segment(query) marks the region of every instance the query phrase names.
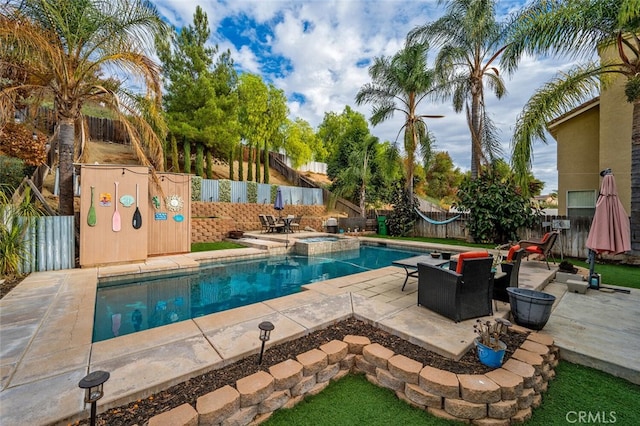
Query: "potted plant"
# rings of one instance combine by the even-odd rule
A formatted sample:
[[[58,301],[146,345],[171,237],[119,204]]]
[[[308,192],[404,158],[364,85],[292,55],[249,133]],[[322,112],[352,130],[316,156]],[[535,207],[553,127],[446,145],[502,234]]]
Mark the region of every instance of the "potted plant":
[[[474,332],[478,334],[474,342],[476,346],[479,359],[482,364],[494,368],[501,367],[507,346],[500,338],[502,335],[506,335],[508,328],[512,325],[508,320],[501,318],[496,318],[493,322],[488,320],[484,322],[478,318],[474,326]]]
[[[567,283],[568,280],[577,280],[582,281],[582,277],[578,275],[578,269],[570,262],[564,259],[559,265],[558,271],[555,277],[555,281],[559,283]]]

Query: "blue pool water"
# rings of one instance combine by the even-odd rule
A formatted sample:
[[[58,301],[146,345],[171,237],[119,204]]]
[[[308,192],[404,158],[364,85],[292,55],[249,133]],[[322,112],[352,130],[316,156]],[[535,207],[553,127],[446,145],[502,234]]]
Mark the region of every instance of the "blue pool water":
[[[359,250],[353,250],[329,253],[310,257],[293,255],[211,264],[192,274],[184,274],[132,282],[127,281],[100,283],[97,292],[93,338],[95,342],[242,306],[299,292],[302,285],[389,266],[393,261],[424,253],[379,247],[361,246]]]

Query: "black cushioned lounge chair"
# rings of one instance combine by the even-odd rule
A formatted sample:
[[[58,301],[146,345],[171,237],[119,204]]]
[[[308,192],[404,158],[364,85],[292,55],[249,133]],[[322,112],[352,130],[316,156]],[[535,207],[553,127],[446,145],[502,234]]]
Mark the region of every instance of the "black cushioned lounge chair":
[[[492,314],[492,283],[493,279],[491,270],[493,257],[480,257],[462,260],[461,273],[422,263],[418,263],[418,305],[422,306],[457,322],[468,319]]]

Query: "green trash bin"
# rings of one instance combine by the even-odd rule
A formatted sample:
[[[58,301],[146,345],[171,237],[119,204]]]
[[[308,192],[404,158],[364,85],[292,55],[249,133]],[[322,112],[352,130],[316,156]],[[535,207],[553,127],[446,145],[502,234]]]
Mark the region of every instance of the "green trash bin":
[[[386,216],[378,216],[377,221],[378,219],[378,234],[381,235],[387,235],[387,229],[386,220]]]

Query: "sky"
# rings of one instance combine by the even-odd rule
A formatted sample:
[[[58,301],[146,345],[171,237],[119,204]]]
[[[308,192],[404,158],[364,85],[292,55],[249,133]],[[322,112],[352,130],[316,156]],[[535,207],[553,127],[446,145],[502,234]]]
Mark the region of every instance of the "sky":
[[[220,50],[230,50],[238,71],[258,74],[285,92],[291,118],[301,117],[316,129],[327,112],[341,113],[347,105],[370,119],[371,105],[355,105],[355,95],[363,85],[369,82],[368,68],[374,57],[391,56],[402,48],[407,33],[415,27],[436,19],[443,14],[443,9],[436,0],[419,1],[409,0],[152,0],[163,18],[177,28],[191,24],[197,4],[207,13],[211,31],[210,43],[219,45]],[[510,142],[516,118],[531,95],[558,72],[565,71],[572,65],[568,60],[529,57],[522,60],[516,73],[510,76],[503,74],[508,94],[499,101],[487,90],[485,97],[487,111],[499,128],[504,158],[510,162]],[[435,104],[422,103],[418,113],[444,115],[444,119],[430,119],[427,123],[436,140],[435,150],[448,152],[456,166],[465,171],[469,170],[471,160],[470,135],[464,112],[457,115],[448,102]],[[537,140],[534,146],[533,175],[546,183],[542,193],[557,191],[556,141],[549,136],[547,145]],[[404,117],[397,115],[369,130],[382,141],[396,142]],[[525,0],[500,0],[497,11],[499,18],[519,8]],[[428,57],[431,67],[437,54],[437,49],[430,49]]]

